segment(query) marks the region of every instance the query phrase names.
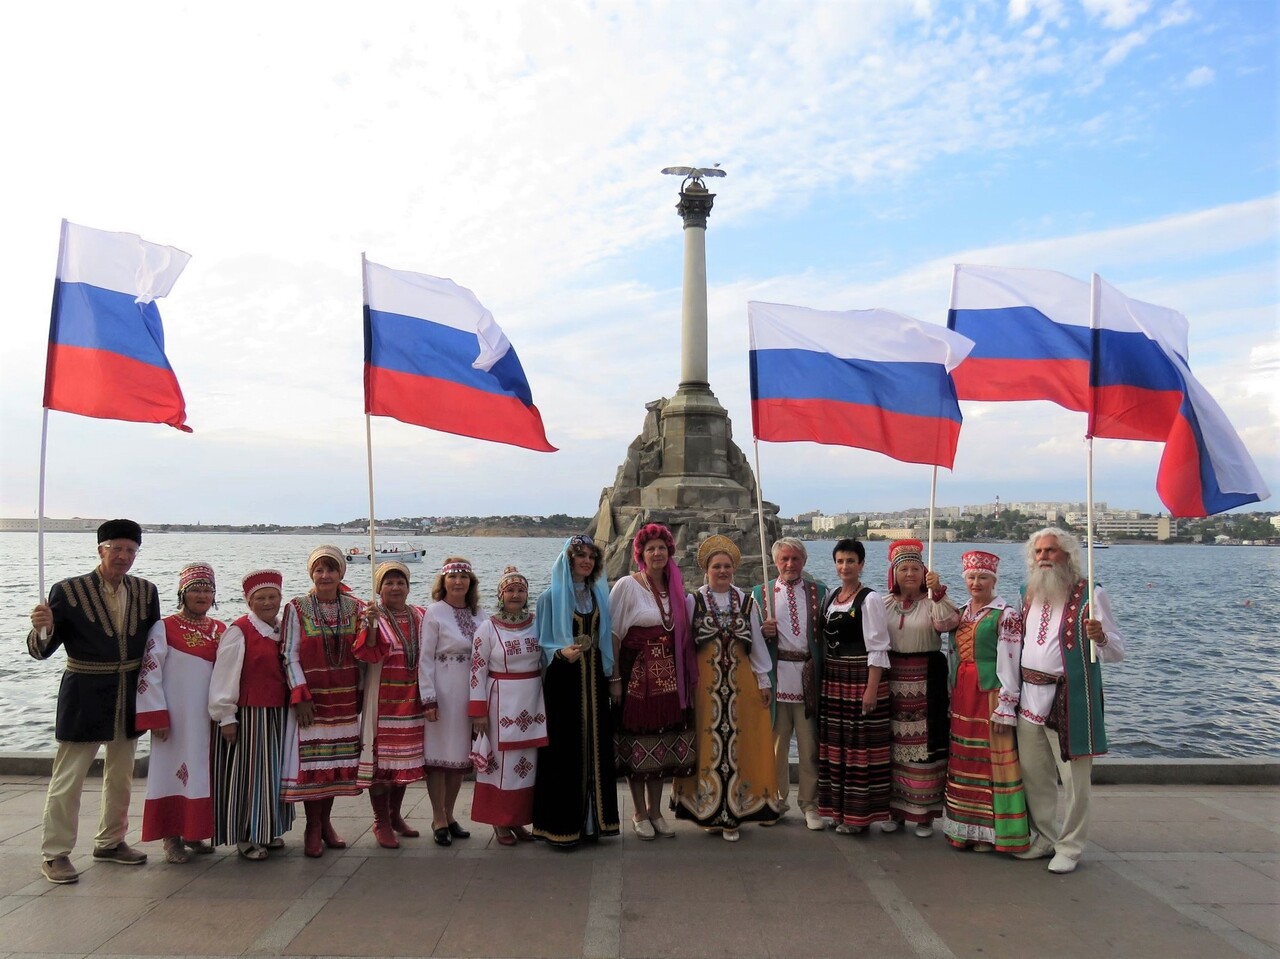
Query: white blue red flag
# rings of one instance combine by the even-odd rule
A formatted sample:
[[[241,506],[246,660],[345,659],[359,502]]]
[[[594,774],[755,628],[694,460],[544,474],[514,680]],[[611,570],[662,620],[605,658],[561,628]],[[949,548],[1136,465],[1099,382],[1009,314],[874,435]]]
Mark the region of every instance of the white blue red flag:
[[[1048,270],[962,265],[956,266],[947,327],[973,340],[973,350],[953,373],[958,399],[988,401],[1046,400],[1076,411],[1087,411],[1089,402],[1090,335],[1089,284],[1064,274]]]
[[[1172,515],[1182,517],[1206,516],[1266,499],[1270,494],[1240,438],[1217,403],[1192,374],[1188,361],[1188,322],[1183,315],[1172,309],[1134,300],[1096,276],[1089,434],[1100,437],[1157,441],[1165,443],[1157,477],[1157,493]]]
[[[366,261],[364,268],[366,299],[364,314],[365,352],[365,412],[445,432],[548,452],[556,451],[547,441],[540,414],[533,402],[529,384],[515,351],[492,315],[469,290],[447,279],[389,268]]]
[[[828,311],[753,301],[748,304],[751,347],[750,366],[753,431],[757,439],[776,442],[807,441],[873,450],[902,461],[952,467],[962,419],[950,373],[973,347],[967,338],[941,327],[885,310]]]
[[[43,405],[47,408],[98,418],[164,423],[188,433],[183,395],[165,353],[163,328],[155,299],[167,295],[191,257],[182,250],[145,241],[133,234],[103,231],[65,222],[53,297]]]

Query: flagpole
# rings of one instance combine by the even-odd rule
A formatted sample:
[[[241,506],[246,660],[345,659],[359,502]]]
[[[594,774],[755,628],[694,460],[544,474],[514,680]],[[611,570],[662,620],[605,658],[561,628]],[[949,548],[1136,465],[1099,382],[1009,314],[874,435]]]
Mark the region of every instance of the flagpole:
[[[933,571],[933,565],[934,522],[938,468],[936,464],[932,467],[932,476],[928,520],[928,538],[926,564],[926,569]]]
[[[44,533],[47,445],[48,406],[43,407],[41,433],[38,491],[37,542],[38,564],[38,594],[37,604],[46,603],[44,551]],[[58,314],[61,276],[64,265],[65,250],[68,220],[62,217],[61,222],[54,291],[51,312],[51,331]],[[47,400],[49,380],[48,357],[47,351],[46,360],[45,400]],[[40,640],[43,645],[47,637],[47,630],[41,629]]]
[[[1093,602],[1094,574],[1094,559],[1093,542],[1094,538],[1093,445],[1093,425],[1094,381],[1098,336],[1098,320],[1100,293],[1099,275],[1094,272],[1091,276],[1090,299],[1090,326],[1091,332],[1089,410],[1086,437],[1086,492],[1087,496],[1086,511],[1087,523],[1086,538],[1087,586],[1086,601],[1092,619],[1095,609]],[[1097,647],[1094,641],[1090,639],[1090,663],[1097,663]]]
[[[759,456],[759,439],[753,436],[756,479],[756,493],[758,516],[758,521],[763,574],[762,597],[765,601],[765,619],[773,619],[773,604],[772,591],[769,587],[769,562],[767,557],[762,495],[762,481]]]
[[[367,411],[368,399],[366,391],[366,427],[367,473],[369,505],[369,522],[368,529],[370,545],[371,593],[371,602],[376,602],[377,596],[373,589],[373,584],[376,562],[376,539],[374,483],[371,428],[371,414]],[[362,250],[361,257],[362,289],[363,311],[368,311],[368,288],[366,255]],[[369,374],[366,369],[365,376]]]

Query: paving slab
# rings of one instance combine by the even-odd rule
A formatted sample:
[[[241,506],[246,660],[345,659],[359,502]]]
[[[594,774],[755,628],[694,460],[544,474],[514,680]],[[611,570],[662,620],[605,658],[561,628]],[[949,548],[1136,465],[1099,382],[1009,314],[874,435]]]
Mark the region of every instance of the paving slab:
[[[300,822],[282,850],[263,862],[245,861],[228,848],[181,866],[163,863],[159,843],[142,844],[153,860],[141,868],[93,862],[89,854],[97,802],[82,807],[77,885],[52,886],[38,872],[38,833],[46,780],[0,776],[0,959],[8,955],[298,956],[700,957],[958,959],[1021,955],[1132,959],[1280,957],[1280,788],[1250,786],[1096,786],[1091,842],[1075,874],[1055,877],[1039,862],[952,850],[940,834],[923,840],[906,831],[849,836],[810,832],[795,815],[774,828],[745,826],[739,843],[728,843],[687,823],[673,823],[677,838],[640,842],[632,834],[565,852],[538,844],[498,847],[489,828],[469,821],[470,784],[458,801],[459,820],[474,835],[445,849],[426,835],[385,851],[372,840],[367,802],[356,796],[335,804],[335,824],[351,845],[314,860],[302,856]],[[425,789],[412,788],[405,800],[411,823],[430,831]],[[135,816],[142,806],[143,781],[135,789]],[[629,798],[622,787],[619,805],[629,817]]]

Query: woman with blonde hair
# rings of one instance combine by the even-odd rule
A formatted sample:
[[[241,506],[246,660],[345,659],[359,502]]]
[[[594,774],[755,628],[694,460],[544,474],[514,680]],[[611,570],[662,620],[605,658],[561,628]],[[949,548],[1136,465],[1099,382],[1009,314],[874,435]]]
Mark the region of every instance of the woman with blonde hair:
[[[712,535],[701,544],[697,558],[707,581],[687,599],[686,609],[697,657],[698,677],[695,685],[693,726],[697,737],[697,766],[695,774],[675,781],[672,802],[677,819],[688,819],[731,842],[740,839],[739,824],[746,821],[771,823],[780,816],[769,706],[773,694],[769,675],[771,660],[760,631],[762,618],[752,598],[732,583],[741,556],[738,547],[724,535]]]

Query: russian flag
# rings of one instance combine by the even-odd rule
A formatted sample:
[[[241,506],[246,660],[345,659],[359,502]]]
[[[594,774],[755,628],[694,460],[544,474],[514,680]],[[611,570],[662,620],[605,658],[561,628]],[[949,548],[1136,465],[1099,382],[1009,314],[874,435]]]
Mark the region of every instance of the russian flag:
[[[43,407],[98,418],[164,423],[186,432],[192,432],[185,422],[185,404],[179,384],[165,354],[162,322],[154,299],[168,294],[191,257],[182,250],[145,241],[133,234],[103,231],[64,222],[52,307]]]
[[[443,278],[392,269],[365,260],[364,264],[365,412],[445,432],[549,452],[557,449],[549,444],[526,377],[516,353],[491,314],[469,290]]]
[[[1266,499],[1270,494],[1248,452],[1219,405],[1192,374],[1188,361],[1188,322],[1181,312],[1130,298],[1095,274],[1093,278],[1094,360],[1091,378],[1093,404],[1090,413],[1090,436],[1165,442],[1157,478],[1157,492],[1172,516],[1202,517]]]
[[[973,350],[952,374],[960,400],[996,401],[1047,400],[1076,411],[1088,410],[1091,344],[1088,283],[1055,271],[966,265],[955,266],[947,327],[973,340]]]
[[[807,441],[873,450],[902,461],[952,467],[962,419],[950,373],[968,353],[973,343],[948,329],[885,310],[827,311],[752,301],[748,305],[751,347],[750,366],[753,429],[756,439],[777,442]]]

